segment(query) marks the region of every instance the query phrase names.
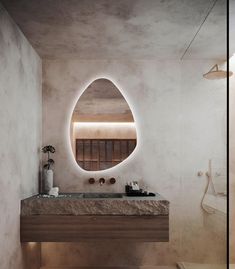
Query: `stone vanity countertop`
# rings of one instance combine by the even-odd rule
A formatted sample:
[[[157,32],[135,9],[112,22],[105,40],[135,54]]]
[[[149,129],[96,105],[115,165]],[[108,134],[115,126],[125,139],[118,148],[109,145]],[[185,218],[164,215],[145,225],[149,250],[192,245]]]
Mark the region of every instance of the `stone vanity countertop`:
[[[40,215],[169,215],[169,202],[159,194],[156,192],[156,196],[140,197],[131,197],[124,194],[120,194],[122,198],[84,198],[82,193],[71,194],[67,193],[68,194],[61,194],[57,197],[51,197],[47,195],[36,195],[25,199],[21,201],[21,216]]]

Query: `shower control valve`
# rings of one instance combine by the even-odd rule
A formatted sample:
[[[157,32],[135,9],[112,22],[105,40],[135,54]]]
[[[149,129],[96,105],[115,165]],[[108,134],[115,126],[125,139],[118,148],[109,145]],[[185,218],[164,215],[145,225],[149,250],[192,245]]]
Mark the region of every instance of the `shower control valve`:
[[[110,178],[109,182],[110,180],[110,184],[115,184],[116,183],[116,179],[112,177],[113,178]]]
[[[95,183],[95,179],[93,178],[89,178],[88,182],[89,180],[89,184],[94,184]]]
[[[199,177],[203,176],[203,172],[201,171],[200,170],[197,174],[198,178]]]

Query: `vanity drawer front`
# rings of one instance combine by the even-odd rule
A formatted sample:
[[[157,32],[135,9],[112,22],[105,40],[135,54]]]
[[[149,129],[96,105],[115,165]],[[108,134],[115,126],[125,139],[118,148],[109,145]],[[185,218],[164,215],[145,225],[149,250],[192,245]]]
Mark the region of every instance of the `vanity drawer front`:
[[[111,216],[103,215],[81,216],[59,215],[33,215],[31,216],[21,216],[21,242],[73,242],[84,241],[109,240],[125,240],[132,241],[155,242],[165,242],[169,241],[169,215],[161,216],[117,216],[109,215]]]

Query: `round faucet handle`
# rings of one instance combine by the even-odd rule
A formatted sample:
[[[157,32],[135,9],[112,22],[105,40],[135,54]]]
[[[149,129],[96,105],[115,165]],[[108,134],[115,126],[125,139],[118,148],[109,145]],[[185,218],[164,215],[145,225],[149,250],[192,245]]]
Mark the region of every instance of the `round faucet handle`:
[[[94,184],[95,183],[95,179],[93,178],[89,178],[88,182],[89,180],[89,184]]]
[[[105,183],[105,179],[104,178],[100,178],[99,181],[100,185],[101,185]]]
[[[115,184],[116,183],[116,179],[112,177],[113,178],[110,178],[109,182],[110,180],[110,184]]]

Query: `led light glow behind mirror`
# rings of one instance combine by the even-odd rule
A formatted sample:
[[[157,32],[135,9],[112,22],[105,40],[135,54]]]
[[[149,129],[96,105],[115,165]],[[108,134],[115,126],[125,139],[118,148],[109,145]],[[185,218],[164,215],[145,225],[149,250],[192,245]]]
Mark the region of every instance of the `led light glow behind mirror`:
[[[74,108],[71,120],[70,130],[70,138],[74,157],[78,165],[83,169],[89,171],[98,171],[108,169],[119,164],[128,158],[132,153],[136,147],[137,139],[136,128],[133,115],[127,102],[117,87],[108,79],[97,79],[88,86],[78,100]]]

